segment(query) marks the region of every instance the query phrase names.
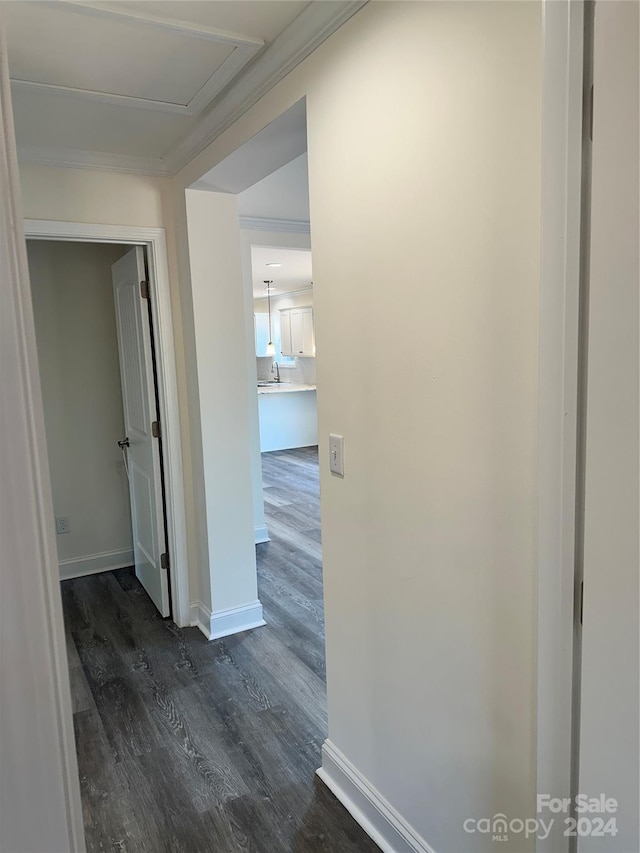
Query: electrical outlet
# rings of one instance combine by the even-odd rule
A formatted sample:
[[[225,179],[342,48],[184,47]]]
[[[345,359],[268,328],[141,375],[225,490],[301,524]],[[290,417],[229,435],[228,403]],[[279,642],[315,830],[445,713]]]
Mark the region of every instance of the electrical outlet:
[[[56,517],[56,530],[57,534],[62,534],[70,532],[70,522],[69,517],[63,516],[59,517]]]

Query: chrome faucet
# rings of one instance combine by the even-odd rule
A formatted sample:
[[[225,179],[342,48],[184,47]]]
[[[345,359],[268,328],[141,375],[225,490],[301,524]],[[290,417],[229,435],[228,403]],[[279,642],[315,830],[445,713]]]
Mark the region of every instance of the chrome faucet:
[[[276,376],[275,382],[280,383],[281,381],[279,370],[279,365],[277,361],[273,361],[271,369],[271,373],[275,372]]]

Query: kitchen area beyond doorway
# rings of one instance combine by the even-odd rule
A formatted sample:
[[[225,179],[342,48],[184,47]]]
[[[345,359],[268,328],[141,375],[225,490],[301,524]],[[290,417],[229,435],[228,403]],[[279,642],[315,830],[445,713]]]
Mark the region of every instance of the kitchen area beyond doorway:
[[[251,251],[257,387],[261,452],[290,449],[318,445],[317,421],[314,314],[311,252],[307,250],[253,245]]]

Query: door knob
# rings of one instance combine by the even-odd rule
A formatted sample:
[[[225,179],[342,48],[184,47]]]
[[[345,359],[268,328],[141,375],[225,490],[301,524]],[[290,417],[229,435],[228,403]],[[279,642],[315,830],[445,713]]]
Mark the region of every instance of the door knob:
[[[126,438],[117,442],[120,449],[124,449],[126,446],[127,448],[130,446],[130,442],[128,437],[124,437]]]

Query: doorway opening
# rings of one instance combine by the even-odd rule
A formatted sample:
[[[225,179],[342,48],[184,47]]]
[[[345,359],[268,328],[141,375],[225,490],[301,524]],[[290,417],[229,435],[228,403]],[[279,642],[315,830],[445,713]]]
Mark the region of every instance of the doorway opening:
[[[87,399],[81,396],[68,375],[62,375],[47,362],[42,374],[53,373],[52,409],[56,429],[64,409],[64,391],[74,400],[79,418],[69,424],[77,439],[76,444],[65,440],[64,429],[58,438],[61,451],[54,459],[49,448],[52,470],[57,465],[61,468],[60,481],[68,492],[79,464],[72,452],[95,442],[96,436],[82,429],[83,418],[102,416],[95,426],[101,437],[107,432],[114,460],[96,468],[89,462],[86,474],[96,475],[89,485],[96,492],[96,478],[101,470],[111,482],[111,497],[102,503],[98,495],[92,498],[92,505],[100,508],[97,514],[87,514],[84,504],[78,506],[80,525],[75,526],[69,513],[56,511],[57,517],[68,518],[69,532],[57,536],[72,553],[66,557],[80,561],[63,567],[62,578],[136,562],[130,557],[135,548],[123,548],[121,553],[91,551],[91,542],[101,535],[106,538],[110,521],[109,510],[120,513],[120,532],[127,519],[124,461],[116,442],[128,438],[123,432],[113,433],[115,423],[124,429],[123,421],[116,418],[118,408],[124,414],[113,290],[110,266],[136,246],[137,265],[132,275],[148,283],[149,300],[140,307],[140,315],[146,312],[146,327],[137,330],[146,336],[147,355],[154,348],[153,366],[144,383],[149,394],[148,412],[157,411],[161,439],[157,439],[157,468],[162,467],[160,483],[164,482],[164,509],[155,514],[164,517],[158,528],[158,554],[168,553],[170,568],[163,570],[167,576],[167,603],[170,596],[172,618],[178,626],[190,625],[189,586],[182,455],[176,370],[165,233],[164,229],[27,219],[23,225],[31,255],[38,253],[37,244],[49,245],[49,256],[57,244],[66,246],[56,252],[75,259],[79,279],[76,284],[78,300],[69,299],[68,310],[56,295],[74,286],[61,272],[62,285],[54,290],[52,266],[44,261],[44,276],[52,303],[50,315],[59,317],[59,322],[50,322],[55,345],[70,365],[68,371],[79,371]],[[111,359],[97,358],[98,369],[106,374],[112,405],[90,411],[88,402],[97,390],[87,369],[82,377],[84,353],[94,350],[110,353]],[[95,321],[103,336],[94,342],[88,317],[96,312],[95,295],[91,287],[91,275],[101,281],[103,310]],[[73,338],[65,338],[61,332],[75,314],[77,322],[75,336],[85,346],[73,347]],[[116,511],[116,496],[124,492],[125,500]],[[72,544],[76,532],[85,538]],[[81,304],[89,313],[84,315],[78,310]],[[159,549],[164,537],[166,552]],[[92,556],[89,562],[78,558]]]
[[[166,496],[162,456],[160,402],[149,286],[149,267],[144,246],[37,240],[28,240],[27,244],[48,448],[50,460],[60,576],[64,580],[132,567],[137,577],[163,618],[171,615]]]
[[[250,328],[254,334],[247,334],[250,363],[256,367],[249,374],[250,392],[256,396],[260,463],[256,482],[258,513],[255,521],[258,592],[268,622],[287,632],[291,643],[309,668],[325,683],[324,612],[319,481],[316,355],[313,277],[304,103],[297,105],[279,121],[293,120],[304,150],[274,169],[272,163],[266,165],[264,177],[237,193],[245,297],[250,306]],[[249,142],[252,162],[260,162],[261,150],[275,151],[278,119],[264,131],[272,136],[268,144],[260,145],[260,133]],[[242,147],[232,155],[240,162],[244,153]],[[288,126],[289,139],[294,128]],[[215,182],[215,174],[207,177]]]
[[[317,394],[313,277],[309,222],[307,158],[305,153],[238,195],[238,206],[245,254],[250,242],[250,282],[244,282],[252,297],[255,352],[260,457],[259,504],[264,513],[264,526],[256,519],[256,559],[259,597],[263,605],[267,624],[272,620],[289,632],[306,664],[324,681],[326,670],[324,648],[324,621],[318,443]],[[295,222],[300,230],[291,234]]]
[[[256,482],[258,514],[255,520],[258,591],[268,625],[270,616],[298,633],[299,647],[307,654],[314,670],[324,678],[324,621],[319,483],[316,355],[313,277],[306,141],[306,112],[300,103],[262,132],[271,136],[269,142],[261,145],[259,133],[248,144],[253,165],[277,149],[278,123],[287,121],[287,138],[297,135],[304,150],[273,169],[273,162],[265,164],[265,176],[237,193],[246,302],[250,303],[252,335],[247,335],[250,361],[255,364],[255,373],[250,370],[249,383],[256,385],[260,462]],[[225,170],[224,162],[203,179],[215,182],[218,170]],[[232,157],[241,162],[244,153],[241,147]]]

